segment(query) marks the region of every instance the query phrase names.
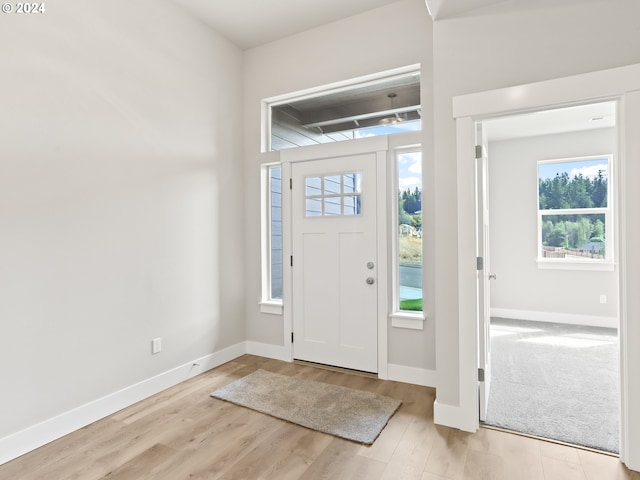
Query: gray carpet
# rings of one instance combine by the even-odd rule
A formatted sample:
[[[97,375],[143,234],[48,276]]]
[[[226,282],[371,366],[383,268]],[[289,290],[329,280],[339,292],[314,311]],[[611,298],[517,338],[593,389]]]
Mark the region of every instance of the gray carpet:
[[[372,444],[385,426],[390,418],[401,405],[402,401],[364,391],[276,374],[261,369],[212,393],[211,396],[224,400],[312,429],[364,444]]]
[[[491,319],[491,385],[486,423],[501,428],[597,449],[617,453],[619,449],[619,388],[617,331],[612,329],[499,319]]]

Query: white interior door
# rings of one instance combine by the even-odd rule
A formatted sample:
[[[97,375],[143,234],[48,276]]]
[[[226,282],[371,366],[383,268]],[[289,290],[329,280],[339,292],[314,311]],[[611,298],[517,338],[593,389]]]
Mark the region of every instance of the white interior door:
[[[490,280],[492,276],[490,272],[489,227],[488,169],[488,152],[486,139],[482,127],[480,122],[476,126],[476,144],[482,147],[476,156],[477,200],[477,256],[482,259],[479,266],[478,272],[478,337],[479,341],[478,354],[478,362],[479,374],[478,381],[480,421],[485,421],[487,412],[491,378],[490,359]]]
[[[292,196],[293,310],[294,358],[314,362],[377,373],[377,309],[376,180],[376,154],[366,154],[292,163]]]

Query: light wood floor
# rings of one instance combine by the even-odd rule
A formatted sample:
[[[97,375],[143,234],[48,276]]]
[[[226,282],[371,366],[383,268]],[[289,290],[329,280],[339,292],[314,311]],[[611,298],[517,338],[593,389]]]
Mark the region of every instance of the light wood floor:
[[[640,479],[640,474],[626,470],[617,458],[483,428],[473,435],[433,424],[433,389],[245,355],[86,427],[0,467],[0,480],[45,480],[239,479],[257,480],[322,479],[370,480],[391,479],[440,480],[445,479],[574,480]],[[372,446],[367,447],[287,423],[210,397],[210,392],[259,368],[288,375],[366,390],[401,399],[404,403]]]

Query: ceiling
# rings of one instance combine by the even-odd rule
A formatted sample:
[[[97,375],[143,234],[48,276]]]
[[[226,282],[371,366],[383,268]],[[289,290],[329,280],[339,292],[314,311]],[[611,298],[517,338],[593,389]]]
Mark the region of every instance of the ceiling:
[[[434,20],[454,16],[462,13],[468,11],[498,3],[504,2],[506,0],[425,0],[430,13]]]
[[[192,13],[242,49],[249,49],[351,16],[399,1],[393,0],[293,0],[172,0]],[[506,0],[425,0],[426,5],[434,19],[449,17],[471,10],[502,2]]]
[[[394,3],[398,0],[244,0],[172,0],[211,26],[218,32],[243,49],[248,49],[299,33],[326,24],[373,9]]]
[[[307,0],[172,0],[199,18],[241,48],[248,49],[299,33],[314,28],[396,2],[395,0]],[[495,140],[606,127],[615,125],[615,106],[611,103],[522,115],[485,122],[490,140]],[[460,15],[469,11],[504,2],[506,0],[424,0],[428,9],[434,20]],[[297,104],[298,110],[317,109],[319,100],[314,100],[312,105]],[[373,102],[376,92],[363,92],[364,96],[358,100]],[[330,100],[345,104],[347,99],[335,97]],[[600,117],[604,120],[591,120]]]
[[[483,128],[489,141],[495,141],[534,136],[582,131],[601,128],[614,127],[616,123],[616,102],[610,101],[600,103],[542,111],[487,120],[483,122]]]

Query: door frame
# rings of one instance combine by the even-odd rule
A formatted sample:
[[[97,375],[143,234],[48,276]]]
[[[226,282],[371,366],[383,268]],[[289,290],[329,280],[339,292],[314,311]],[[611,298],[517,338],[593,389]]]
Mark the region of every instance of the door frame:
[[[372,153],[376,155],[376,168],[377,208],[376,216],[377,260],[377,352],[378,378],[388,379],[388,289],[389,267],[388,244],[388,224],[387,175],[389,143],[387,135],[290,149],[280,151],[283,185],[291,178],[292,164],[298,162]],[[293,344],[290,339],[293,332],[293,287],[292,268],[284,268],[283,277],[284,342],[287,361],[293,361]],[[290,188],[283,188],[282,193],[283,218],[290,220],[283,223],[283,258],[291,258],[293,246],[292,223],[292,197]]]
[[[453,116],[456,122],[457,143],[458,288],[459,332],[476,332],[459,336],[459,353],[460,423],[457,427],[469,431],[478,430],[477,357],[478,356],[475,247],[475,213],[476,209],[475,186],[475,122],[495,117],[609,100],[618,100],[618,127],[619,139],[617,179],[618,195],[618,207],[616,213],[620,234],[616,240],[619,265],[619,282],[621,423],[620,460],[633,470],[640,470],[640,408],[631,409],[632,405],[640,405],[640,351],[631,347],[640,339],[640,298],[633,293],[640,285],[640,251],[632,247],[640,242],[640,219],[633,215],[633,205],[640,205],[640,191],[634,187],[634,179],[640,178],[640,136],[634,133],[640,130],[640,64],[518,86],[454,97],[453,102]]]
[[[476,149],[475,161],[476,177],[476,228],[477,256],[482,258],[481,268],[477,270],[478,332],[478,368],[482,370],[482,377],[478,369],[479,420],[485,421],[488,408],[491,380],[491,369],[490,314],[490,274],[491,270],[490,245],[489,194],[488,189],[489,181],[488,174],[489,162],[487,141],[482,122],[475,122],[476,135],[475,144],[481,147],[480,152]]]

